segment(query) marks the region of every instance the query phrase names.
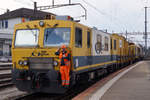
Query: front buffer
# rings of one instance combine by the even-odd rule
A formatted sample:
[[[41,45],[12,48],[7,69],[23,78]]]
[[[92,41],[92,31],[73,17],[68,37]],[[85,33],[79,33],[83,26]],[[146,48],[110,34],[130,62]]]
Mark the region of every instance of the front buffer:
[[[61,94],[66,92],[67,90],[67,89],[62,87],[61,85],[61,81],[59,72],[54,70],[51,70],[53,69],[47,71],[46,69],[45,71],[39,70],[24,70],[12,69],[12,80],[13,82],[19,90],[23,91],[32,92],[32,93],[35,92],[52,93],[56,93]]]

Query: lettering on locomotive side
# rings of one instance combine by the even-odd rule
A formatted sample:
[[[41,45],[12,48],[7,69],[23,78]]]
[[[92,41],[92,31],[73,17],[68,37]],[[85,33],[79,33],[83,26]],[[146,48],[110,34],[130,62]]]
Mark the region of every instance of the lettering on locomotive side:
[[[48,51],[42,51],[38,52],[34,51],[33,53],[32,51],[32,56],[46,56],[50,54],[46,52]]]

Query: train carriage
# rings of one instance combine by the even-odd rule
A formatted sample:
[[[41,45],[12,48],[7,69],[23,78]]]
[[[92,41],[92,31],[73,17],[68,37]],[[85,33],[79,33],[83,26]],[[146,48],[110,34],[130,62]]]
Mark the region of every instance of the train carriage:
[[[136,56],[136,45],[133,43],[129,43],[129,49],[130,59],[130,63],[131,63],[135,62]]]
[[[142,55],[143,52],[142,47],[140,45],[136,45],[136,61],[138,61],[142,59],[143,53]]]
[[[122,66],[125,66],[126,64],[126,47],[125,49],[126,45],[126,39],[122,36],[120,36],[119,42],[119,46],[121,50],[120,55],[121,53],[121,62]]]
[[[128,51],[130,51],[129,44],[129,43],[124,37],[117,34],[112,34],[111,39],[112,37],[112,48],[111,46],[112,50],[112,55],[117,55],[116,59],[118,63],[119,66],[127,66],[129,64],[130,60],[133,60],[129,57],[133,55]]]
[[[123,60],[124,52],[124,42],[122,37],[116,34],[112,34],[113,43],[114,47],[113,45],[114,49],[113,51],[116,51],[116,58],[119,65],[122,66],[122,65],[124,61],[123,62],[124,58]]]
[[[107,71],[112,71],[114,66],[116,63],[117,62],[116,59],[113,59],[114,56],[112,56],[111,51],[111,44],[112,46],[111,41],[111,34],[110,34],[106,32],[101,31],[94,28],[92,30],[92,51],[91,49],[93,60],[92,59],[93,63],[93,64],[97,64],[97,66],[101,66],[101,68],[106,68],[109,70]]]
[[[116,70],[117,68],[118,70],[119,66],[120,61],[119,63],[118,53],[119,49],[118,51],[118,38],[114,35],[116,34],[112,34],[111,37],[111,48],[110,46],[111,50],[111,58],[114,62],[115,61]]]
[[[129,63],[129,43],[126,39],[125,41],[125,65],[128,65]]]

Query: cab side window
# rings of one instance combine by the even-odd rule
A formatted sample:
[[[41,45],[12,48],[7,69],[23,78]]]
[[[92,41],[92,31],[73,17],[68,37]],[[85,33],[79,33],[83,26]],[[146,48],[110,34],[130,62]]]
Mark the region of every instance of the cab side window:
[[[108,37],[105,37],[105,49],[103,50],[108,51],[108,44],[109,40]]]
[[[90,48],[90,32],[88,30],[87,35],[87,48]]]
[[[82,48],[82,29],[78,28],[75,28],[75,46],[81,48]]]
[[[115,51],[117,47],[116,46],[116,40],[114,40],[114,49]]]
[[[112,38],[110,42],[111,46],[111,50],[112,50],[112,46],[113,48],[112,43]]]

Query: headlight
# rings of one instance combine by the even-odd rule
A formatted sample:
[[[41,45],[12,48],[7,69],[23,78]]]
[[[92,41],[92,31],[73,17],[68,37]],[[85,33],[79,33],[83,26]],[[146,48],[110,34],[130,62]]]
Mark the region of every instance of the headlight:
[[[21,60],[19,60],[18,63],[19,65],[23,65],[23,61]]]
[[[44,25],[44,21],[40,21],[39,24],[42,28]]]
[[[28,61],[24,61],[23,64],[25,67],[28,63]]]
[[[53,64],[54,66],[58,66],[58,62],[56,61],[54,61]]]
[[[24,60],[26,61],[20,60],[18,62],[19,65],[24,66],[28,65],[28,61]]]

